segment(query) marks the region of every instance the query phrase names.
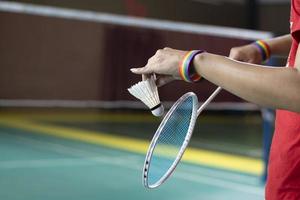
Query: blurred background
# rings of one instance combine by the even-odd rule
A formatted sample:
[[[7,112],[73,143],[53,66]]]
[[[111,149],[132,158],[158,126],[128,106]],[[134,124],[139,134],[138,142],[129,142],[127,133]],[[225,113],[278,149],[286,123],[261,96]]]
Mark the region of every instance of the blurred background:
[[[127,89],[142,78],[132,74],[128,69],[145,65],[147,61],[159,48],[168,47],[183,49],[201,49],[226,56],[232,47],[247,44],[258,39],[264,39],[289,32],[289,17],[290,1],[286,0],[139,0],[84,0],[21,0],[19,1],[0,1],[0,198],[9,200],[20,199],[151,199],[204,199],[208,200],[223,199],[263,199],[269,146],[272,136],[274,115],[272,110],[249,103],[223,90],[199,118],[193,136],[190,147],[195,154],[195,159],[191,161],[183,160],[172,178],[158,189],[149,191],[142,186],[142,168],[147,147],[161,119],[153,117],[144,105],[129,95]],[[193,85],[181,82],[175,82],[158,89],[163,104],[168,108],[185,92],[194,91],[202,102],[217,87],[206,81]],[[285,58],[272,57],[268,64],[276,66],[284,65]]]

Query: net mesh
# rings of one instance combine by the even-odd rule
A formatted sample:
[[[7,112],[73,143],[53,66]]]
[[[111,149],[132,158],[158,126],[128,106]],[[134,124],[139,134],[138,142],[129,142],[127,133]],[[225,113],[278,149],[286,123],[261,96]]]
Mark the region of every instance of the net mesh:
[[[148,186],[154,185],[165,175],[172,166],[180,152],[180,149],[184,142],[190,125],[193,109],[193,99],[191,95],[180,104],[177,107],[172,113],[169,118],[165,123],[165,124],[160,130],[161,132],[151,158],[148,175]]]

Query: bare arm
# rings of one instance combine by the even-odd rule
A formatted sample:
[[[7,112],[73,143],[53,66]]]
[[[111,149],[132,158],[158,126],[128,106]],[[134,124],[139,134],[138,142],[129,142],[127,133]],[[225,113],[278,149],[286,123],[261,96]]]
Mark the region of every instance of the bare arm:
[[[300,74],[299,69],[300,63],[298,62],[297,68],[277,67],[266,67],[259,65],[252,64],[235,61],[226,57],[207,53],[203,53],[195,57],[194,63],[196,71],[209,81],[248,101],[264,106],[300,112]],[[299,58],[299,50],[296,57]]]
[[[289,51],[291,46],[292,40],[290,33],[285,35],[274,38],[266,40],[264,41],[270,46],[272,54],[275,55],[288,56]]]
[[[243,46],[235,47],[231,49],[229,57],[235,60],[251,63],[256,64],[260,64],[262,61],[262,57],[260,52],[256,46],[252,44],[248,44]],[[270,39],[264,40],[269,46],[272,54],[273,55],[287,56],[289,52],[292,40],[290,34]]]
[[[196,71],[207,80],[246,100],[263,106],[289,110],[291,111],[300,112],[300,50],[298,50],[295,64],[296,68],[278,67],[265,66],[232,60],[234,56],[231,54],[231,58],[207,53],[203,53],[196,56],[193,62]],[[178,67],[179,63],[183,58],[187,51],[183,51],[167,48],[157,51],[157,53],[150,59],[145,67],[132,69],[132,72],[138,74],[148,74],[155,73],[160,75],[158,82],[159,85],[163,85],[171,80],[179,79]],[[273,53],[283,54],[287,54],[291,41],[290,36],[285,36],[267,41],[270,46]],[[246,55],[248,58],[252,56]]]

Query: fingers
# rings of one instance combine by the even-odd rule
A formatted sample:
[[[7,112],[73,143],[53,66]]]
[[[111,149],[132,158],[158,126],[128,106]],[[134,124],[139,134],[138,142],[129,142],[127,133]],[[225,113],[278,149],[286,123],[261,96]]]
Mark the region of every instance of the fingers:
[[[157,78],[156,83],[157,87],[160,87],[165,85],[175,80],[174,77],[170,76],[166,76],[162,75],[158,77]]]
[[[142,74],[142,80],[145,81],[145,80],[150,78],[152,76],[149,74]]]
[[[133,73],[141,75],[144,74],[149,74],[153,73],[153,70],[148,67],[144,67],[140,68],[132,68],[129,70]]]
[[[167,47],[166,47],[162,50],[172,51],[176,51],[177,50]]]
[[[165,47],[167,48],[157,50],[155,54],[155,55],[150,58],[145,66],[140,68],[130,68],[131,72],[142,76],[143,81],[153,74],[164,75],[162,76],[169,77],[170,78],[162,78],[157,81],[160,86],[165,84],[173,80],[178,77],[179,77],[178,67],[179,63],[182,59],[186,53],[186,51],[172,49]]]
[[[261,64],[262,60],[262,57],[260,52],[255,45],[251,44],[247,45],[246,45],[238,47],[233,47],[230,51],[229,58],[230,58],[234,60],[250,63],[255,64]]]
[[[240,55],[240,53],[238,49],[239,48],[232,48],[230,51],[229,58],[233,59],[234,60],[242,61],[242,59]]]
[[[155,56],[156,55],[160,53],[159,52],[162,50],[158,50],[155,55],[153,56],[152,57],[148,59],[147,65],[141,68],[132,68],[129,70],[133,73],[137,74],[141,74],[143,75],[142,78],[144,81],[148,76],[145,74],[150,74],[154,72],[149,66],[152,66],[155,62]]]

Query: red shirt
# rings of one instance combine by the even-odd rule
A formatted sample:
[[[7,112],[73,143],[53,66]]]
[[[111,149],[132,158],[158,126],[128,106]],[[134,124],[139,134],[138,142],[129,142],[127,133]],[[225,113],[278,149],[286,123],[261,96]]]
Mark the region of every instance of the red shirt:
[[[284,110],[277,110],[276,112],[275,131],[272,143],[269,162],[268,177],[266,188],[266,200],[300,200],[300,114]],[[288,67],[294,67],[294,64],[300,38],[300,0],[291,0],[291,26],[292,44],[288,61]]]

